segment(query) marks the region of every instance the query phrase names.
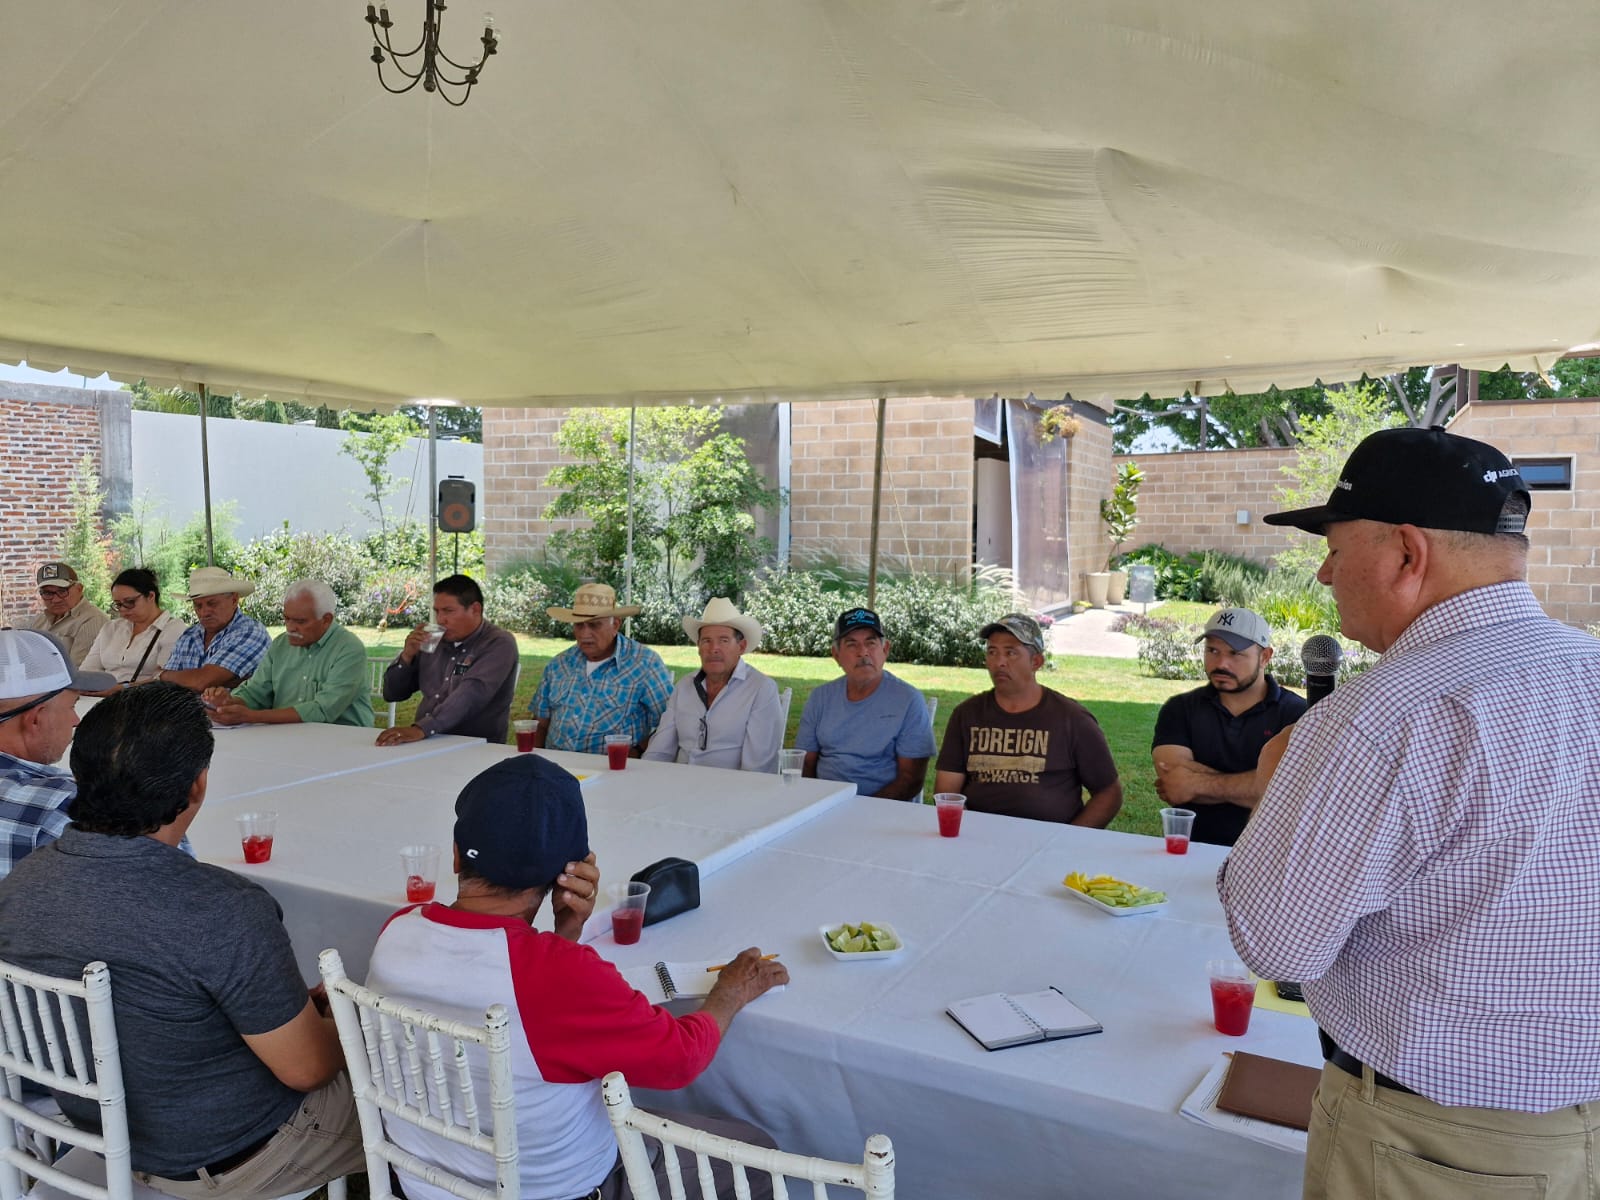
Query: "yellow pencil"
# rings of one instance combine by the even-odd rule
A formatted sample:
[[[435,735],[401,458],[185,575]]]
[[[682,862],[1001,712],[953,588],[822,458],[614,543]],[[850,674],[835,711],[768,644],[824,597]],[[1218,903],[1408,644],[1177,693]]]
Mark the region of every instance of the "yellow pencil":
[[[707,973],[711,973],[720,971],[731,965],[731,963],[721,963],[706,968]],[[774,953],[763,955],[760,961],[767,961],[775,959],[780,956],[776,951]]]

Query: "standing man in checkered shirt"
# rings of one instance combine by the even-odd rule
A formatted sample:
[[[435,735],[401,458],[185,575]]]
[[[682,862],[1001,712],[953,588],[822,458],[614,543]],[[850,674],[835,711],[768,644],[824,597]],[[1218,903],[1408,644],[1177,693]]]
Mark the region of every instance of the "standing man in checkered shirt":
[[[71,773],[55,765],[66,752],[78,722],[75,705],[81,691],[100,691],[117,686],[112,675],[75,670],[64,645],[53,637],[36,631],[4,630],[0,632],[0,879],[6,876],[20,859],[59,837],[70,822],[65,809],[77,792]]]
[[[1217,879],[1234,943],[1246,963],[1267,978],[1300,980],[1321,1031],[1325,1063],[1311,1121],[1305,1197],[1592,1197],[1600,1192],[1595,1153],[1600,1136],[1600,641],[1546,617],[1526,584],[1528,493],[1515,467],[1493,447],[1436,429],[1383,430],[1356,447],[1326,505],[1267,517],[1326,537],[1328,553],[1317,577],[1334,591],[1342,632],[1382,654],[1378,664],[1319,703],[1262,757],[1269,787]]]

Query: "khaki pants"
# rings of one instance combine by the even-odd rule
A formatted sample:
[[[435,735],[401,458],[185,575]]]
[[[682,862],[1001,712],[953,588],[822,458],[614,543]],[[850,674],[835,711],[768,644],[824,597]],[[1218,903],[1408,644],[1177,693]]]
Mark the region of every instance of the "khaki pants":
[[[1422,1097],[1376,1086],[1369,1067],[1359,1079],[1331,1064],[1325,1064],[1312,1109],[1303,1197],[1307,1200],[1487,1200],[1591,1200],[1600,1194],[1600,1105],[1584,1104],[1542,1113],[1438,1105]]]
[[[322,1088],[305,1096],[299,1108],[264,1147],[241,1165],[217,1177],[202,1170],[198,1180],[177,1181],[141,1174],[136,1177],[151,1188],[183,1200],[269,1200],[320,1186],[330,1180],[354,1173],[364,1173],[366,1168],[362,1139],[349,1076],[343,1072]]]

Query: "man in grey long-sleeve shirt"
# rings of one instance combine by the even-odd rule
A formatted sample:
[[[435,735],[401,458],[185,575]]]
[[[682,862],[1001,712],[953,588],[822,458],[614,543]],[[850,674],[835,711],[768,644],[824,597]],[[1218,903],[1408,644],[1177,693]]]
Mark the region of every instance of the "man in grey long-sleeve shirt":
[[[496,743],[505,742],[519,659],[515,637],[483,619],[483,597],[477,582],[459,573],[438,581],[433,590],[433,619],[445,632],[431,651],[426,648],[432,639],[427,625],[418,625],[409,635],[398,657],[385,671],[382,694],[387,701],[403,700],[420,690],[423,695],[413,724],[384,730],[376,739],[379,746],[395,745],[442,733],[481,737]]]

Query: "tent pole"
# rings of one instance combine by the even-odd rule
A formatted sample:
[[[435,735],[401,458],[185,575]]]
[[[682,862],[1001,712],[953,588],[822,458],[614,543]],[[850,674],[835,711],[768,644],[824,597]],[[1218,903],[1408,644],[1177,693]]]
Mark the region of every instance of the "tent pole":
[[[436,440],[436,407],[428,405],[428,416],[429,514],[429,543],[428,582],[430,586],[438,580],[437,567],[438,513]]]
[[[874,608],[878,569],[878,556],[885,429],[886,399],[880,396],[877,401],[875,450],[869,553],[869,570],[867,608]]]
[[[628,452],[626,497],[627,515],[624,589],[624,605],[632,605],[634,559],[633,537],[634,531],[633,497],[635,476],[635,450],[636,406],[630,406],[628,433]],[[632,632],[632,616],[626,620],[629,636]]]
[[[215,567],[212,499],[209,466],[207,417],[208,389],[206,384],[202,383],[198,385],[199,404],[198,402],[201,448],[204,510],[205,521],[207,565]]]

